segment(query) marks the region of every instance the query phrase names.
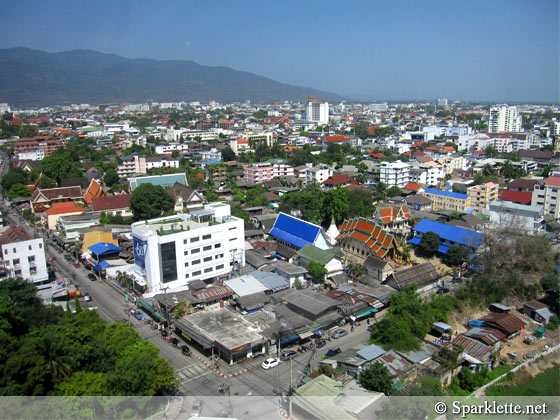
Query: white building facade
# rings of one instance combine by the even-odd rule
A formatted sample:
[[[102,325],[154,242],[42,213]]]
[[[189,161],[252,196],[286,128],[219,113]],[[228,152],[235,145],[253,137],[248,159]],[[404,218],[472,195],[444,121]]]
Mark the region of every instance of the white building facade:
[[[511,106],[501,106],[497,107],[493,107],[490,109],[488,129],[490,133],[496,133],[507,132],[511,133],[523,131],[522,124],[522,117],[519,113],[517,107]]]
[[[380,173],[380,181],[387,185],[389,187],[393,186],[397,186],[401,188],[405,186],[409,181],[410,165],[404,162],[398,160],[393,162],[381,162]]]
[[[323,125],[328,124],[329,120],[329,102],[325,99],[319,101],[315,97],[311,96],[307,98],[306,111],[307,120],[311,122]]]
[[[48,281],[48,273],[47,269],[44,245],[42,238],[34,239],[27,239],[27,237],[20,234],[8,226],[0,228],[0,245],[1,259],[0,263],[10,272],[9,277],[19,277],[36,284],[41,284]]]
[[[230,205],[219,203],[212,203],[199,210],[194,210],[189,213],[134,223],[132,229],[135,264],[135,274],[145,280],[147,296],[167,290],[176,291],[188,289],[192,280],[208,280],[227,277],[234,271],[245,265],[244,236],[244,220],[230,215]]]

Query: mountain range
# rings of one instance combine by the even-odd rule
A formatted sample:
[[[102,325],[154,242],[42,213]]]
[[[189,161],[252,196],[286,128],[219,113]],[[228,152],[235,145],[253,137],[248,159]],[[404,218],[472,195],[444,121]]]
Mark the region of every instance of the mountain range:
[[[223,103],[241,102],[247,100],[258,103],[273,103],[287,100],[302,101],[311,96],[337,101],[344,99],[339,95],[310,88],[286,84],[247,72],[239,71],[226,67],[203,66],[193,61],[179,60],[131,59],[116,55],[87,50],[77,50],[53,53],[17,47],[19,48],[0,49],[0,101],[18,107],[32,107],[78,103],[100,104],[119,103],[142,103],[148,101],[168,102],[173,101],[205,101],[214,100]]]

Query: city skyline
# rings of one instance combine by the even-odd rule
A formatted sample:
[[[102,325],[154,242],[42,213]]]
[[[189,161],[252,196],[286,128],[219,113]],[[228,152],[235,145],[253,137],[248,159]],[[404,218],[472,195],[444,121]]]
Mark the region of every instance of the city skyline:
[[[136,3],[125,1],[115,4],[104,1],[83,5],[62,1],[51,3],[22,2],[3,6],[7,17],[26,16],[23,24],[16,19],[8,19],[0,30],[0,48],[25,47],[52,52],[87,49],[134,58],[149,58],[161,60],[191,60],[203,65],[224,66],[270,78],[285,83],[333,92],[351,99],[364,100],[414,100],[444,98],[452,100],[496,102],[559,102],[559,80],[558,1],[528,3],[519,1],[473,2],[451,5],[438,1],[425,4],[403,1],[390,4],[358,2],[344,8],[335,2],[285,3],[281,9],[255,2],[247,2],[241,5],[218,2],[206,3],[170,1],[162,5],[146,2]]]

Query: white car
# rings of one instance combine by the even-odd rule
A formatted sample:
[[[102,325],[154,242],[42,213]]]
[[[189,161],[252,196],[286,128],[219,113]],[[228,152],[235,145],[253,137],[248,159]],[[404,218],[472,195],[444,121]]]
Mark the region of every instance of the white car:
[[[268,358],[262,363],[261,367],[266,370],[278,366],[280,363],[280,359],[278,358]]]

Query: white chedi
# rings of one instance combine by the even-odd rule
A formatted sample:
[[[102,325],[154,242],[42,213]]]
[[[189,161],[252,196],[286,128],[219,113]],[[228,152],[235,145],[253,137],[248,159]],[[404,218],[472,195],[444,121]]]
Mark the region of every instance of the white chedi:
[[[329,228],[326,233],[326,235],[328,239],[331,246],[335,246],[337,242],[336,238],[337,238],[340,232],[339,231],[336,225],[333,217],[331,220],[331,224]]]

